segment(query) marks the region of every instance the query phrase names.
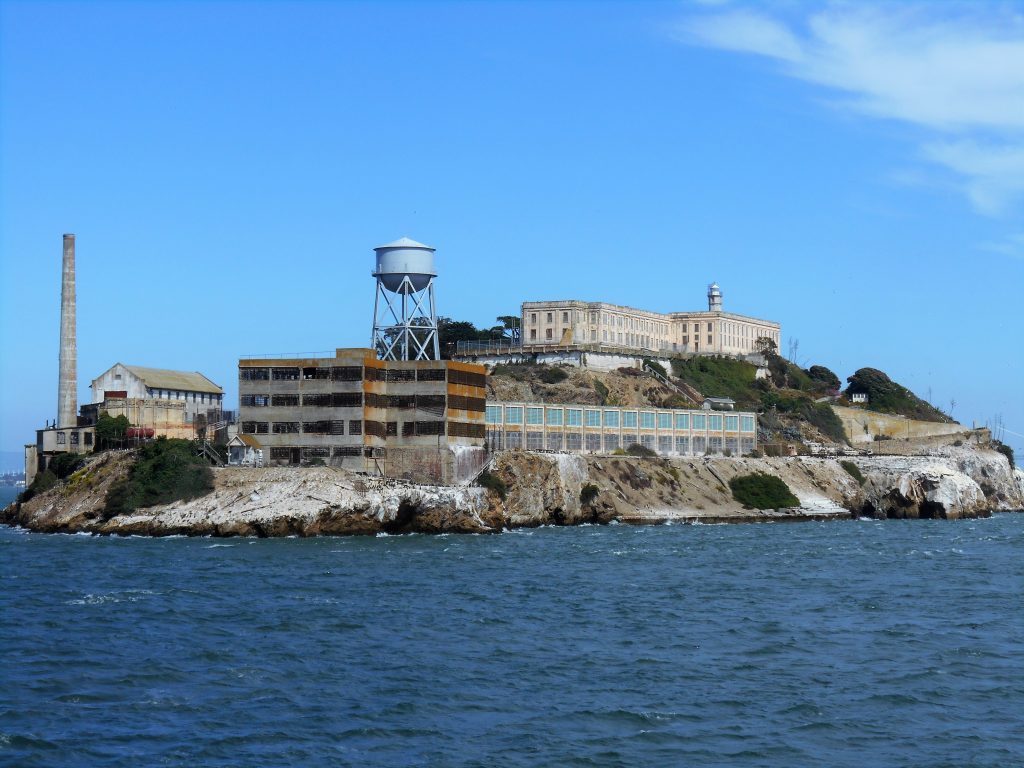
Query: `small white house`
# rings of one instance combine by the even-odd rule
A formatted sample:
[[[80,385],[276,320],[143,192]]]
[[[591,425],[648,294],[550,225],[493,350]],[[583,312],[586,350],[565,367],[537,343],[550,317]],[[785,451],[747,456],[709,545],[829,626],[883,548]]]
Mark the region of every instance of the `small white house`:
[[[258,467],[263,466],[263,452],[259,443],[254,436],[246,434],[233,436],[228,442],[228,464],[235,466],[253,466]]]
[[[856,393],[852,393],[850,396],[850,402],[858,404],[864,404],[868,403],[869,399],[868,394],[863,392]]]

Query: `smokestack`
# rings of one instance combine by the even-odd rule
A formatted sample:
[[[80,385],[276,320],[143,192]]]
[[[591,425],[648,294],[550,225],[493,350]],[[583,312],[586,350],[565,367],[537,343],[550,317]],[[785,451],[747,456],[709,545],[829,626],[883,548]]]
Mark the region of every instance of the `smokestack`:
[[[63,260],[62,279],[58,401],[58,428],[73,427],[77,425],[77,350],[76,317],[75,254],[75,234],[63,234]]]

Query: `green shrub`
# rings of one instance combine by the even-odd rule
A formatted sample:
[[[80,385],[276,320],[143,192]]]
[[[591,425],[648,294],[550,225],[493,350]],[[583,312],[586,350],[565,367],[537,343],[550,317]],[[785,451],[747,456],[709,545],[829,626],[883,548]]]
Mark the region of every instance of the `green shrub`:
[[[107,494],[104,513],[108,517],[128,513],[136,509],[201,497],[213,490],[212,472],[205,459],[197,455],[190,440],[171,439],[161,436],[154,441],[145,444],[138,449],[135,460],[126,478],[112,485]]]
[[[95,435],[95,450],[99,451],[120,446],[130,425],[128,418],[123,415],[113,417],[103,411],[98,416],[94,431]]]
[[[569,375],[563,367],[545,367],[539,372],[539,377],[544,383],[551,384],[555,384],[565,380]]]
[[[649,358],[645,358],[643,362],[645,366],[655,371],[662,376],[668,378],[668,373],[663,364]]]
[[[815,388],[820,391],[827,392],[838,390],[841,386],[841,382],[837,375],[825,366],[813,365],[806,372],[814,384]]]
[[[87,462],[84,456],[68,453],[58,455],[51,463],[50,468],[59,480],[63,480],[67,478],[79,469]]]
[[[744,506],[759,509],[773,509],[799,506],[799,501],[781,478],[763,473],[755,473],[732,478],[729,483],[734,498]]]
[[[626,447],[625,451],[628,455],[640,457],[656,457],[657,453],[653,450],[641,445],[637,443],[634,443]]]
[[[493,492],[503,501],[507,498],[507,485],[503,479],[497,475],[485,470],[479,476],[477,480],[477,484]]]
[[[20,504],[28,501],[37,495],[53,488],[57,486],[59,482],[57,475],[49,468],[41,472],[36,474],[31,484],[23,491],[19,495],[16,500]]]
[[[915,395],[908,389],[891,380],[884,372],[871,368],[861,368],[847,379],[849,385],[846,391],[846,397],[860,392],[868,395],[867,409],[880,412],[903,415],[913,419],[938,422],[951,422],[951,419],[933,406]]]
[[[599,494],[599,487],[592,483],[587,483],[582,486],[579,497],[581,506],[591,503]]]
[[[1007,459],[1012,470],[1015,467],[1015,462],[1014,451],[1010,446],[1003,443],[999,443],[996,448],[996,450],[1004,455]]]
[[[859,485],[864,485],[866,481],[856,464],[849,460],[842,460],[840,463],[844,470],[849,474],[857,481]]]
[[[597,379],[593,379],[593,387],[599,396],[601,405],[607,405],[608,395],[609,397],[609,389],[604,383]]]

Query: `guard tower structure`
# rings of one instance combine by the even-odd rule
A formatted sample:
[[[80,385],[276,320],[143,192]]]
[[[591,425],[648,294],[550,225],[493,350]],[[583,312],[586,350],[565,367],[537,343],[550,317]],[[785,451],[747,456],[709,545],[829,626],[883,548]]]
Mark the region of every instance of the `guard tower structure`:
[[[406,237],[395,241],[375,248],[376,268],[372,274],[376,279],[376,291],[373,328],[371,345],[381,360],[440,360],[434,285],[437,274],[434,261],[435,249]]]

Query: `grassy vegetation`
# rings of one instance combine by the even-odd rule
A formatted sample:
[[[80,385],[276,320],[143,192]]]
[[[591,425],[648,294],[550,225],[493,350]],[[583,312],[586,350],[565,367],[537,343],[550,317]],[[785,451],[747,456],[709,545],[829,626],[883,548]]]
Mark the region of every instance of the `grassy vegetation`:
[[[842,460],[840,463],[843,468],[857,481],[859,485],[864,485],[866,481],[856,464],[848,460]]]
[[[799,501],[781,478],[763,473],[756,473],[734,477],[728,482],[734,498],[746,507],[761,509],[775,509],[799,506]]]
[[[891,380],[884,372],[871,368],[861,368],[848,378],[849,385],[846,391],[847,396],[863,393],[868,395],[867,409],[880,412],[903,415],[913,419],[949,423],[951,419],[932,405],[921,399],[908,389]]]
[[[593,379],[593,387],[600,399],[600,405],[608,405],[609,389],[605,384],[597,379]]]
[[[108,492],[104,511],[107,517],[130,512],[136,509],[201,497],[213,490],[212,473],[205,459],[195,454],[190,441],[160,437],[138,449],[137,457],[126,478],[113,485]]]
[[[599,491],[599,487],[592,483],[587,483],[582,486],[579,498],[581,506],[591,503],[598,495]]]
[[[732,358],[702,357],[694,357],[684,360],[672,360],[673,375],[694,387],[705,396],[730,397],[743,406],[753,405],[758,399],[758,393],[754,388],[756,368],[753,364]]]
[[[834,441],[840,443],[846,443],[847,441],[842,422],[832,409],[828,403],[816,403],[808,396],[799,393],[790,395],[773,391],[764,391],[761,396],[762,405],[766,408],[774,407],[781,413],[792,415],[810,424]]]
[[[625,448],[625,453],[628,455],[640,457],[657,457],[657,452],[639,444],[633,443]]]
[[[486,470],[479,475],[477,482],[478,485],[485,488],[494,493],[503,501],[507,498],[507,485],[502,478]]]

